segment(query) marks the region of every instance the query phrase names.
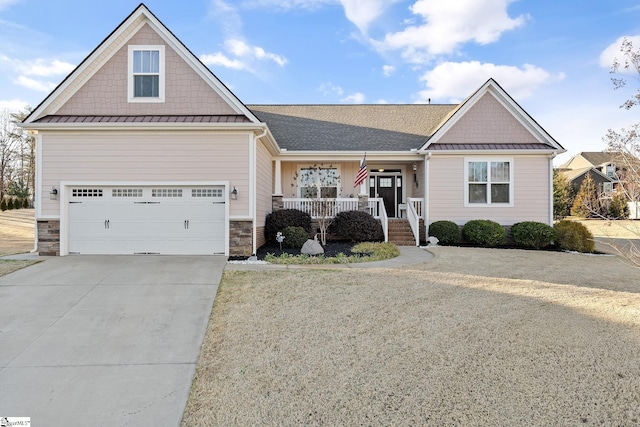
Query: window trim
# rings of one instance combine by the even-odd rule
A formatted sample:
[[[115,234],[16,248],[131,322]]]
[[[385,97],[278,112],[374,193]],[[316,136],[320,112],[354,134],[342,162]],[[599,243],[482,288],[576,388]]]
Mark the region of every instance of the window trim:
[[[312,165],[298,164],[297,171],[296,186],[297,184],[297,198],[306,198],[302,196],[302,190],[303,186],[301,182],[302,172],[303,169],[317,169],[315,170],[324,169],[334,169],[337,171],[336,184],[335,186],[336,190],[336,198],[340,198],[341,194],[341,170],[340,165],[323,166],[319,165]]]
[[[127,80],[128,92],[128,102],[133,103],[161,103],[165,102],[165,45],[129,45],[128,48]],[[134,94],[135,87],[134,80],[134,70],[133,72],[134,59],[133,61],[134,51],[142,51],[144,50],[159,51],[159,70],[158,74],[159,78],[158,97],[135,97]]]
[[[465,157],[464,162],[464,207],[491,207],[495,208],[506,207],[514,207],[514,159],[511,157],[502,157],[496,156],[494,157]],[[507,203],[496,202],[492,203],[491,200],[491,191],[490,187],[492,183],[490,173],[491,168],[490,163],[493,162],[505,162],[509,163],[509,202]],[[488,163],[487,168],[487,203],[473,203],[469,202],[469,185],[471,184],[469,181],[469,163],[473,162],[483,162]]]

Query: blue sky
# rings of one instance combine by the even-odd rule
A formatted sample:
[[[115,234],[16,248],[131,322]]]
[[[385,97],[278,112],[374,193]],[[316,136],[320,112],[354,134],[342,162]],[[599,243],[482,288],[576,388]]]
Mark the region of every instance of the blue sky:
[[[602,139],[608,128],[619,129],[639,120],[638,110],[625,110],[618,108],[637,86],[637,79],[628,90],[613,91],[609,70],[623,37],[631,37],[640,47],[640,1],[522,0],[194,0],[180,2],[149,0],[144,4],[245,103],[410,103],[421,102],[444,103],[459,102],[493,76],[528,113],[569,151],[557,159],[556,164],[579,151],[600,151],[606,147]],[[0,0],[0,109],[18,110],[25,104],[35,106],[139,4],[134,1],[112,0],[106,5],[76,0]]]

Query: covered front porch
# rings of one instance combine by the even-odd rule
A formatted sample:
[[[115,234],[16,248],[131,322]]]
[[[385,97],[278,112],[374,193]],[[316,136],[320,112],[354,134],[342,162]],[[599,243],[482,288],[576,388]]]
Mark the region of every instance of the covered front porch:
[[[354,187],[356,176],[360,168],[360,161],[346,161],[342,160],[319,162],[311,162],[302,160],[291,161],[275,160],[274,179],[273,209],[296,209],[309,213],[314,220],[324,216],[335,217],[339,212],[357,210],[366,211],[381,222],[386,242],[390,237],[390,221],[405,222],[409,224],[415,245],[420,244],[420,223],[424,220],[425,204],[424,161],[388,161],[367,159],[367,177],[361,185]]]

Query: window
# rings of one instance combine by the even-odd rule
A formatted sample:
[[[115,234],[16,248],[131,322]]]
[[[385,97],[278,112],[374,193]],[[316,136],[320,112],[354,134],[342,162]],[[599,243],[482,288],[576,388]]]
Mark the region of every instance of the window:
[[[182,189],[168,188],[161,188],[157,189],[152,189],[152,197],[182,197]]]
[[[616,177],[615,170],[615,166],[611,164],[607,164],[609,165],[606,165],[606,176],[611,178],[615,178]]]
[[[512,205],[512,191],[513,187],[512,182],[512,160],[491,160],[471,159],[466,161],[466,165],[465,178],[466,182],[465,197],[465,205]]]
[[[318,187],[320,190],[320,198],[336,198],[338,194],[338,187],[339,177],[337,168],[321,168],[313,167],[309,168],[301,168],[299,176],[300,198],[318,198]]]
[[[128,84],[129,102],[164,102],[164,85],[165,81],[164,62],[164,57],[165,47],[161,45],[156,46],[129,46],[129,61],[128,65],[129,71]]]
[[[603,189],[604,193],[609,194],[613,192],[613,183],[609,182],[604,182],[603,185]]]

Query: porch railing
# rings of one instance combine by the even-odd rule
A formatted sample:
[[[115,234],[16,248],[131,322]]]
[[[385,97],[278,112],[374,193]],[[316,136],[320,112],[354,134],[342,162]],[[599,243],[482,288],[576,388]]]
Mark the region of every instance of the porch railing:
[[[358,198],[352,198],[318,199],[302,198],[283,198],[283,209],[296,209],[310,214],[312,218],[329,217],[335,217],[338,213],[346,211],[358,210]]]
[[[415,239],[416,246],[419,246],[420,242],[420,230],[419,226],[421,217],[423,219],[423,213],[424,199],[420,198],[407,198],[407,206],[406,213],[408,221]]]
[[[388,217],[384,203],[383,198],[369,198],[369,203],[368,207],[369,209],[369,213],[375,218],[380,220],[383,229],[384,237],[384,241],[388,243]]]

